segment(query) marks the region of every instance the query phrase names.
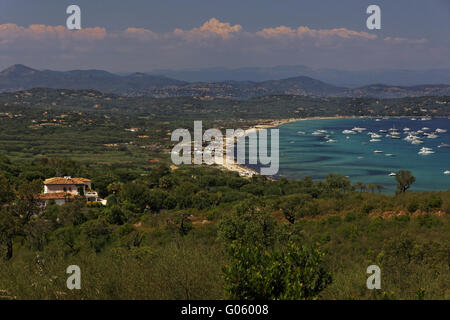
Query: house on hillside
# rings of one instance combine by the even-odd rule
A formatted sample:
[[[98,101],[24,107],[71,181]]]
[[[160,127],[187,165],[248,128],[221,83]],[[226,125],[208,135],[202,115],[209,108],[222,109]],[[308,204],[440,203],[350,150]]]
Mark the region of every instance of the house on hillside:
[[[106,200],[99,198],[98,193],[92,189],[92,183],[90,179],[82,178],[73,178],[69,176],[63,177],[57,177],[46,179],[44,182],[44,193],[40,194],[40,198],[44,201],[46,206],[52,199],[56,204],[61,205],[68,201],[77,197],[85,197],[87,202],[99,202],[106,206]]]

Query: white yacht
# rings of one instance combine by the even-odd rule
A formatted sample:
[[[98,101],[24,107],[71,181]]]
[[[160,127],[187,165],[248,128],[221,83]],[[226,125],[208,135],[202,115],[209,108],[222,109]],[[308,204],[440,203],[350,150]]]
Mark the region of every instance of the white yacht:
[[[374,153],[383,153],[383,151],[379,150],[375,150]]]
[[[396,176],[396,173],[392,172],[388,175],[391,176]]]
[[[434,131],[437,133],[446,133],[447,131],[447,129],[442,129],[438,128]]]
[[[418,153],[418,154],[423,155],[427,155],[436,153],[430,148],[424,147],[422,147]]]
[[[412,141],[417,140],[420,138],[414,135],[410,134],[403,139],[406,141]]]
[[[447,170],[443,172],[445,173],[443,174],[450,175],[450,170]]]

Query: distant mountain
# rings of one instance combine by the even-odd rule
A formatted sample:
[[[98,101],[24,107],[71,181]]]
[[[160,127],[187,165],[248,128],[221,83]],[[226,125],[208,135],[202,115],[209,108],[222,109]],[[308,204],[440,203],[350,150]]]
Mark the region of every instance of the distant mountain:
[[[277,93],[300,95],[312,95],[317,96],[338,95],[343,93],[341,92],[345,92],[346,88],[338,87],[329,84],[306,76],[299,76],[290,78],[278,80],[270,80],[261,82],[256,86],[270,90],[276,88]]]
[[[136,73],[125,75],[118,75],[100,70],[75,70],[66,72],[46,70],[40,71],[21,65],[14,65],[0,72],[0,91],[15,91],[29,89],[37,87],[59,89],[92,89],[107,93],[121,94],[129,96],[170,97],[192,96],[228,98],[233,99],[243,99],[260,96],[275,95],[300,95],[318,97],[361,97],[390,98],[426,96],[439,96],[450,95],[450,85],[437,84],[409,86],[397,86],[381,84],[373,84],[356,88],[351,88],[333,85],[304,75],[282,79],[258,81],[235,81],[199,82],[188,82],[154,74]]]
[[[141,73],[136,73],[125,76],[121,76],[100,70],[75,70],[66,72],[46,70],[41,71],[33,69],[23,65],[14,65],[0,72],[0,91],[14,91],[39,87],[53,88],[76,89],[93,89],[108,93],[128,94],[132,95],[142,92],[164,87],[185,85],[186,82],[168,78],[164,76],[152,75]]]
[[[16,64],[4,70],[0,73],[1,76],[8,77],[11,79],[18,79],[24,77],[31,76],[35,75],[38,71],[29,67],[20,64]]]
[[[215,97],[237,99],[245,99],[253,97],[273,95],[296,95],[318,97],[355,97],[388,98],[415,97],[424,96],[450,96],[450,85],[424,85],[408,87],[394,86],[378,84],[366,86],[358,88],[348,88],[335,86],[309,77],[301,76],[286,79],[276,80],[270,80],[261,82],[241,81],[205,82],[198,82],[192,83],[182,86],[178,86],[153,90],[152,95],[156,97],[206,96]]]
[[[272,80],[260,82],[242,81],[203,82],[196,82],[186,85],[177,87],[158,89],[153,91],[153,95],[159,97],[188,96],[205,96],[236,99],[245,99],[258,96],[277,95],[300,95],[317,97],[328,96],[339,96],[344,95],[347,89],[337,87],[309,77],[300,76],[281,80]]]
[[[410,97],[431,96],[450,96],[450,85],[420,85],[407,87],[399,86],[391,86],[380,84],[374,84],[376,85],[371,85],[353,89],[348,89],[347,96],[357,97],[390,98]]]
[[[312,68],[301,65],[293,66],[257,67],[249,67],[232,69],[228,68],[212,68],[196,69],[174,70],[156,70],[148,74],[158,74],[167,76],[173,78],[191,82],[218,82],[227,80],[242,81],[252,81],[257,82],[269,80],[277,80],[289,78],[301,75],[306,76],[326,82],[337,86],[354,88],[377,83],[399,86],[411,86],[425,84],[450,84],[450,69],[434,70],[405,70],[399,69],[395,70],[375,70],[349,71],[333,69],[319,68]]]

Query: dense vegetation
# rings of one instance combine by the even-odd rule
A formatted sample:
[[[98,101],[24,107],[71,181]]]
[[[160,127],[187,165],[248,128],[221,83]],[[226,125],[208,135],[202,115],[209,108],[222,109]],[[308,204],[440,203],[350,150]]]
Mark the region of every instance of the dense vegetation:
[[[164,166],[157,166],[137,176],[132,169],[104,168],[103,174],[92,168],[61,160],[33,162],[25,166],[17,166],[3,158],[0,195],[2,204],[0,223],[2,256],[0,272],[0,289],[4,297],[27,298],[121,298],[186,299],[215,298],[274,299],[323,298],[339,299],[356,298],[429,298],[448,299],[450,237],[450,191],[414,194],[409,192],[390,195],[359,191],[340,175],[330,175],[326,181],[314,182],[310,179],[269,181],[262,177],[247,179],[214,168],[186,167],[171,170]],[[41,212],[38,198],[32,197],[40,187],[40,180],[35,180],[31,172],[43,172],[52,175],[58,170],[65,175],[84,174],[93,176],[95,188],[108,195],[108,207],[87,206],[84,200],[73,201],[62,206],[50,205],[38,216],[32,215]],[[365,267],[377,263],[383,271],[383,290],[373,292],[365,288]],[[73,263],[82,268],[83,289],[79,291],[68,291],[65,286],[65,269]],[[14,175],[20,170],[22,176]]]
[[[415,193],[413,172],[398,173],[398,192],[393,195],[379,193],[377,186],[360,182],[354,185],[338,174],[331,174],[323,181],[282,179],[275,181],[258,176],[249,179],[212,167],[190,166],[169,166],[167,152],[171,145],[167,135],[178,126],[191,127],[193,119],[203,119],[212,125],[242,127],[263,119],[337,114],[370,115],[415,114],[448,116],[447,98],[422,98],[380,101],[367,99],[329,99],[319,100],[303,97],[267,97],[238,103],[226,100],[122,98],[91,91],[36,90],[0,95],[0,299],[80,299],[227,299],[450,299],[450,191]],[[85,203],[84,199],[76,199],[62,206],[50,204],[44,209],[36,194],[42,190],[42,179],[66,175],[91,178],[95,189],[109,201],[106,207]],[[80,266],[82,273],[82,290],[67,290],[65,268],[74,264]],[[380,265],[382,272],[382,290],[366,289],[366,268],[372,264]]]

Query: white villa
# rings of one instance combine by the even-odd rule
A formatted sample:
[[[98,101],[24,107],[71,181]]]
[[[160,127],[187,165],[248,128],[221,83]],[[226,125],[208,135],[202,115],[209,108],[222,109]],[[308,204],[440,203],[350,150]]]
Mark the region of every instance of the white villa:
[[[84,196],[88,202],[100,202],[106,206],[106,201],[98,197],[98,193],[92,190],[91,185],[92,184],[90,179],[82,178],[73,178],[69,176],[63,177],[57,177],[46,179],[44,182],[44,193],[40,194],[40,198],[45,201],[46,206],[52,199],[56,204],[60,205],[64,204],[67,200],[72,199],[78,196]]]

